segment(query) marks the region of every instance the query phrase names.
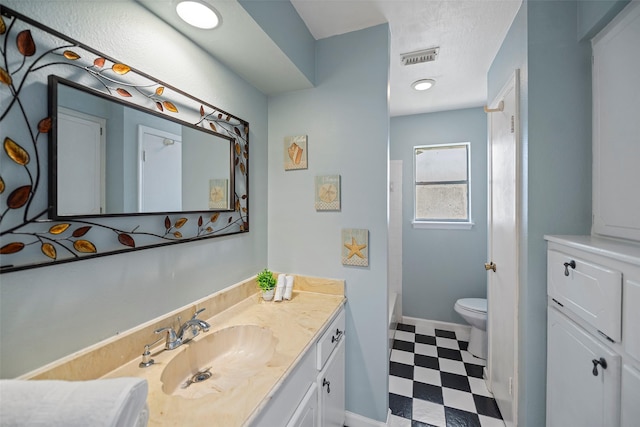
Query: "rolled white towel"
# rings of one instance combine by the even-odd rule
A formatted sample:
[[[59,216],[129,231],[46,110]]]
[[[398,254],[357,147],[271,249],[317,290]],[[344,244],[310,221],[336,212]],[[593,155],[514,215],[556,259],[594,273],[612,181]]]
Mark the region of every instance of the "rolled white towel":
[[[282,301],[283,296],[285,289],[285,274],[279,274],[278,277],[275,292],[274,301]]]
[[[292,295],[293,285],[294,281],[294,277],[292,276],[287,275],[286,277],[285,284],[285,288],[284,299],[289,300],[291,299]]]
[[[147,425],[148,411],[146,404],[148,385],[146,380],[139,378],[116,378],[88,381],[34,380],[0,380],[0,418],[2,427],[39,427],[43,426],[52,427],[142,427]]]

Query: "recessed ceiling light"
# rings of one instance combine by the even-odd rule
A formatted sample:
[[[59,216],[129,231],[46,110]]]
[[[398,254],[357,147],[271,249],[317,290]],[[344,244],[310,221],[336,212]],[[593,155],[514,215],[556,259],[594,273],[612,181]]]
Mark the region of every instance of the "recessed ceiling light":
[[[210,6],[200,1],[180,1],[176,7],[176,11],[180,18],[192,26],[203,29],[211,29],[217,27],[221,21],[217,11]]]
[[[435,85],[435,80],[431,79],[421,79],[416,81],[411,85],[414,90],[419,91],[424,91],[429,89]]]

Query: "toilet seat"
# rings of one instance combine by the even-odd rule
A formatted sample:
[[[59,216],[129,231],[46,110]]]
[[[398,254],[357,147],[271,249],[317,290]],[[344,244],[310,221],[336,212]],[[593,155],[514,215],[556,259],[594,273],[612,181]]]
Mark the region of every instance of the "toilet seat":
[[[457,301],[457,305],[462,309],[476,313],[483,314],[487,314],[487,299],[479,298],[465,298]]]

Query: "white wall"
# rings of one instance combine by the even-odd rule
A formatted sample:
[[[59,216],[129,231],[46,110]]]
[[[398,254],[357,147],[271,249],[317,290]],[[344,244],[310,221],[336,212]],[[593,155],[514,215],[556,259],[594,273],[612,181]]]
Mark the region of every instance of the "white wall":
[[[158,248],[53,266],[2,274],[0,278],[0,377],[7,378],[16,376],[172,310],[254,274],[267,264],[267,172],[266,168],[267,102],[266,97],[181,35],[134,2],[46,1],[12,1],[3,4],[131,66],[250,121],[250,164],[251,232],[244,234]],[[28,109],[46,109],[46,99],[25,99]],[[11,134],[13,123],[1,123],[2,135]],[[140,221],[152,219],[140,217]]]
[[[278,271],[345,279],[347,296],[346,355],[346,410],[380,421],[386,420],[388,404],[387,313],[387,180],[389,120],[387,95],[389,52],[389,34],[387,24],[318,41],[316,47],[316,88],[269,97],[269,233],[268,238],[269,268]],[[341,232],[343,228],[369,229],[369,267],[346,267],[341,264]],[[341,174],[342,208],[340,212],[316,212],[314,206],[314,181],[315,175]],[[288,136],[308,134],[308,170],[284,171],[283,162],[284,137]]]

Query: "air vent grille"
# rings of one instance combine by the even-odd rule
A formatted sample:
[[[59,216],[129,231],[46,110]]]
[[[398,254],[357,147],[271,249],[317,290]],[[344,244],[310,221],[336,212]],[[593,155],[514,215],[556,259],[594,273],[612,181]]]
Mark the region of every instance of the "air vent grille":
[[[436,60],[438,56],[439,51],[439,47],[436,47],[428,49],[402,54],[401,55],[401,61],[404,66],[411,65],[428,62],[432,62]]]

